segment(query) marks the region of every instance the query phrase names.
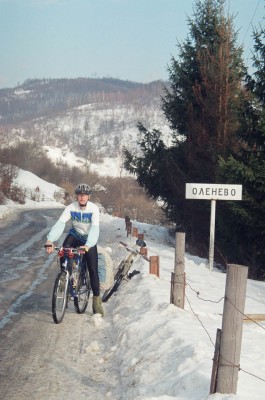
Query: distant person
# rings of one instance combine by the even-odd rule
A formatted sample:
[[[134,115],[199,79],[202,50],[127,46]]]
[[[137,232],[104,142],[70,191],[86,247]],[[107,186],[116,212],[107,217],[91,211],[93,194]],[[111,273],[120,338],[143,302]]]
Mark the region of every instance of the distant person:
[[[46,248],[48,253],[53,252],[54,248],[53,242],[59,239],[65,228],[66,222],[70,220],[72,221],[72,225],[63,243],[63,247],[82,247],[85,251],[85,257],[90,277],[92,292],[93,290],[93,303],[92,308],[94,314],[98,313],[104,316],[104,312],[100,295],[100,286],[98,272],[98,259],[97,244],[99,236],[99,207],[90,201],[90,195],[92,191],[89,185],[81,182],[75,189],[77,200],[66,207],[59,219],[52,228],[47,236],[47,240],[46,244],[51,246]]]

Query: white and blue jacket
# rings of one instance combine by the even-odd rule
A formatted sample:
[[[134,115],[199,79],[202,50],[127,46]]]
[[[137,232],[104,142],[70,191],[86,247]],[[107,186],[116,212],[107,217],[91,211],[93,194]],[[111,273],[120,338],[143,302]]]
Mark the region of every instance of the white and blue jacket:
[[[65,228],[66,223],[71,219],[72,226],[69,233],[75,236],[87,246],[92,247],[96,245],[98,241],[99,235],[99,210],[98,206],[88,200],[86,208],[81,210],[77,201],[71,204],[65,208],[59,219],[52,228],[47,236],[47,240],[53,242],[59,239],[63,232]]]

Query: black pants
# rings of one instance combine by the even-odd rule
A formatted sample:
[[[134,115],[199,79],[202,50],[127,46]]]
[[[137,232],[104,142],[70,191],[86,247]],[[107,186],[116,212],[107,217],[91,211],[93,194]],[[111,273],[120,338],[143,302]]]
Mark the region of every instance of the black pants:
[[[93,293],[94,296],[99,296],[100,294],[100,286],[98,272],[98,258],[97,247],[96,245],[92,247],[91,247],[88,252],[87,251],[84,255],[89,273],[91,286]],[[64,248],[65,247],[74,247],[83,246],[84,244],[83,242],[79,240],[75,237],[69,234],[65,239],[63,243]]]

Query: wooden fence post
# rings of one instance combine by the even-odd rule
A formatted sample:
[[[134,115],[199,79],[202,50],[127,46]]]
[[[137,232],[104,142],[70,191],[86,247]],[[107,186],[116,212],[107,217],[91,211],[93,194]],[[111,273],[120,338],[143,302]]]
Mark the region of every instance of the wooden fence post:
[[[159,256],[150,256],[149,261],[149,272],[150,274],[154,274],[159,277],[160,276],[159,263]]]
[[[225,295],[222,325],[222,333],[220,350],[219,365],[218,369],[216,391],[219,393],[236,394],[238,377],[238,373],[240,361],[240,356],[244,313],[246,290],[248,271],[248,267],[234,264],[229,264],[227,270]]]
[[[125,216],[125,228],[127,231],[128,225],[130,222],[130,217],[129,216]]]
[[[130,233],[131,235],[132,227],[132,222],[129,222],[127,226],[127,238]]]
[[[184,309],[185,291],[185,237],[185,233],[181,232],[176,232],[175,260],[174,273],[171,274],[171,286],[170,303],[172,303],[180,308]]]
[[[217,329],[215,347],[215,349],[213,361],[212,372],[210,388],[210,394],[212,394],[216,393],[217,377],[219,361],[220,351],[221,336],[222,332],[221,329]]]
[[[146,247],[140,247],[140,251],[139,249],[140,254],[146,256],[147,258],[148,252],[148,251]]]
[[[138,233],[138,239],[140,240],[144,240],[144,234],[142,233]]]
[[[138,228],[137,227],[133,227],[132,230],[132,237],[136,237],[137,239],[138,235]]]

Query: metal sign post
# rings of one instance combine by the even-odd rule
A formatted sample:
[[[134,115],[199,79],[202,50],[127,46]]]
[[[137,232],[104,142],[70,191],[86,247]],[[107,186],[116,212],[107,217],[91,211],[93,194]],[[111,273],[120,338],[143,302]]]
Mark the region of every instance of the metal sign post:
[[[215,230],[216,200],[242,200],[242,185],[218,184],[206,184],[190,183],[186,183],[186,199],[196,199],[211,200],[211,208],[210,231],[209,256],[209,269],[213,271],[214,255],[214,246]]]
[[[211,209],[210,228],[210,234],[209,253],[209,268],[212,272],[213,269],[214,257],[214,247],[215,229],[215,224],[216,206],[216,200],[211,200]]]

